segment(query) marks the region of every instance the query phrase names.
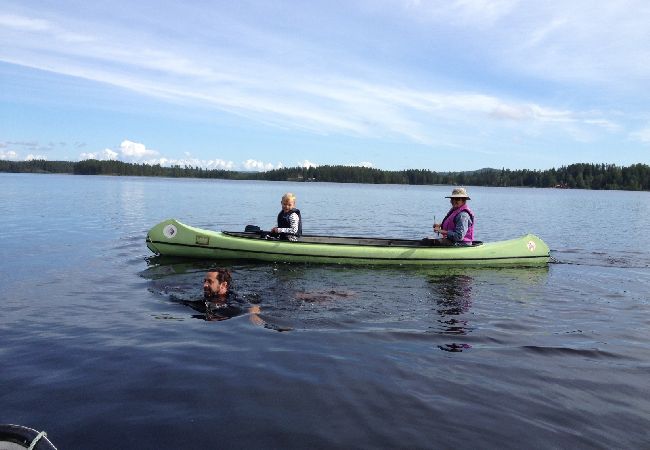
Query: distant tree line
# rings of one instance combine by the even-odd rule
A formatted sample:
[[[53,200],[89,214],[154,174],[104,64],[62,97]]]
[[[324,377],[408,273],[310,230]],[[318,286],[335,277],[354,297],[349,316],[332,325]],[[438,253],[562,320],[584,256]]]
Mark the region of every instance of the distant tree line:
[[[605,190],[615,189],[624,190],[650,190],[650,165],[636,164],[626,167],[609,164],[595,164],[581,163],[545,170],[482,169],[474,171],[452,172],[437,172],[420,169],[390,171],[364,167],[344,166],[294,167],[277,169],[265,172],[254,172],[234,171],[175,165],[168,167],[158,165],[128,163],[114,160],[102,161],[92,159],[77,162],[37,160],[25,161],[12,161],[0,160],[0,172],[25,173],[51,173],[85,175],[99,175],[204,178],[247,180],[390,184],[430,185],[435,184],[511,187],[551,187]]]

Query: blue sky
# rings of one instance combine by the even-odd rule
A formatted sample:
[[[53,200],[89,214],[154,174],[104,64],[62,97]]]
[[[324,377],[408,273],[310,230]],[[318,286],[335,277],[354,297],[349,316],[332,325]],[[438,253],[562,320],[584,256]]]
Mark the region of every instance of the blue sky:
[[[385,169],[475,170],[483,167],[544,169],[579,162],[629,164],[650,162],[650,5],[647,1],[594,2],[590,1],[444,0],[210,1],[54,1],[4,0],[0,9],[0,159],[76,160],[90,158],[248,170],[323,164],[365,165]]]

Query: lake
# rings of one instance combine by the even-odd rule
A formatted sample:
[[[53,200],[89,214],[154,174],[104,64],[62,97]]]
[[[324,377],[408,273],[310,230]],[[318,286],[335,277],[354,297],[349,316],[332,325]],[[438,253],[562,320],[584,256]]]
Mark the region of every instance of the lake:
[[[153,257],[145,246],[146,230],[170,216],[201,228],[242,230],[247,223],[272,228],[283,192],[295,192],[304,219],[304,233],[416,238],[430,235],[434,214],[439,222],[448,209],[451,186],[408,186],[11,174],[0,174],[0,284],[2,296],[0,367],[0,423],[16,423],[43,430],[59,449],[201,448],[647,448],[650,437],[650,397],[646,392],[650,375],[650,192],[467,187],[477,219],[476,238],[485,241],[508,239],[530,232],[545,239],[556,262],[544,268],[453,268],[361,267],[175,260]],[[228,320],[211,321],[187,303],[201,298],[204,272],[216,264],[230,268],[243,311]],[[247,312],[252,305],[260,307],[259,315]]]

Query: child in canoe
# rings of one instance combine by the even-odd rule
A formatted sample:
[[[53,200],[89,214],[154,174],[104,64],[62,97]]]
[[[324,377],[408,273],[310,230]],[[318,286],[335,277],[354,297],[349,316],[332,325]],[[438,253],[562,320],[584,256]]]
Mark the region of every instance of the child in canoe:
[[[296,198],[294,194],[290,193],[287,193],[283,195],[281,202],[282,208],[277,217],[277,226],[272,228],[271,232],[279,234],[281,239],[293,241],[297,241],[299,236],[302,234],[302,223],[300,211],[295,206]]]

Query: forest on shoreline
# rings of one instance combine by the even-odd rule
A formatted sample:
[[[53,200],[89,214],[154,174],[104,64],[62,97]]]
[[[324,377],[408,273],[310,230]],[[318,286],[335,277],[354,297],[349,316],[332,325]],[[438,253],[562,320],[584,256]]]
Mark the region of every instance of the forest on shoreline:
[[[130,163],[115,160],[51,161],[44,160],[16,161],[0,160],[0,172],[90,175],[133,176],[246,180],[388,184],[433,185],[437,184],[506,187],[575,188],[580,189],[650,191],[650,165],[636,164],[625,167],[609,164],[578,163],[546,170],[517,170],[488,168],[473,171],[453,172],[436,172],[424,169],[415,169],[392,171],[366,167],[344,166],[322,166],[305,168],[299,167],[282,168],[264,172],[233,171],[186,166],[170,166]]]

